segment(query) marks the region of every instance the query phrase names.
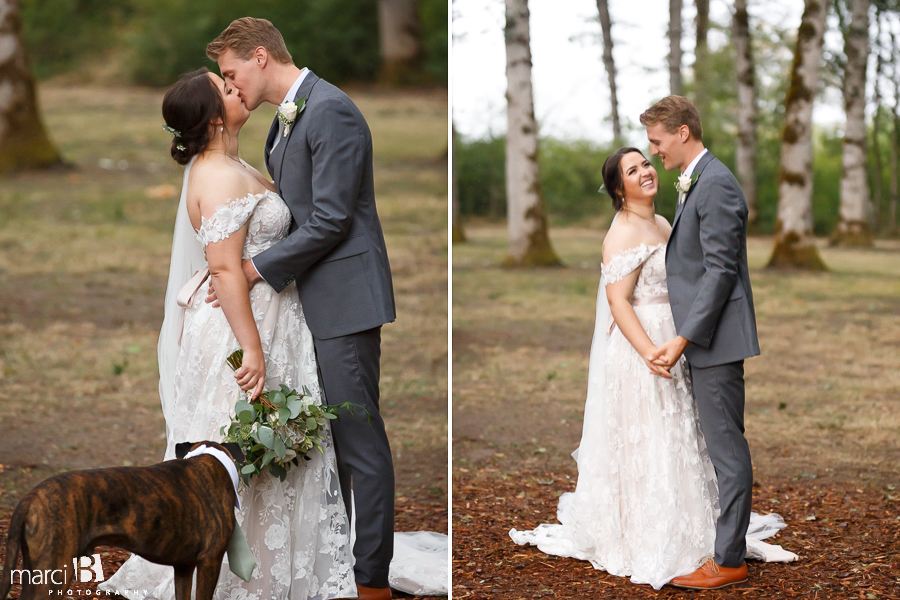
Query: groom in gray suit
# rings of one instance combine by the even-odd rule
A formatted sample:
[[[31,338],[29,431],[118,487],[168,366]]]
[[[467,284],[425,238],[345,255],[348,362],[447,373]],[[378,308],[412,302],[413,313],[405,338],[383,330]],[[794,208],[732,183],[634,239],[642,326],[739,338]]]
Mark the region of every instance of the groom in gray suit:
[[[678,169],[682,174],[678,182],[679,198],[665,257],[669,297],[678,336],[658,349],[656,354],[645,358],[658,375],[669,377],[669,371],[683,354],[689,365],[704,438],[717,475],[721,513],[717,521],[715,555],[694,573],[672,580],[674,586],[698,589],[715,589],[747,580],[745,537],[750,517],[753,476],[750,454],[743,423],[745,397],[743,360],[759,354],[754,307],[747,263],[747,206],[740,186],[728,168],[703,147],[700,116],[690,99],[669,95],[639,116],[647,131],[652,155],[659,155],[666,170]]]
[[[207,49],[208,57],[217,61],[223,78],[235,88],[250,111],[266,101],[281,108],[269,131],[265,152],[267,169],[293,216],[290,236],[243,264],[250,286],[263,279],[279,292],[295,280],[314,344],[326,402],[331,405],[349,402],[365,407],[371,419],[346,417],[332,423],[341,489],[350,515],[351,484],[356,500],[355,576],[360,599],[389,600],[388,571],[393,552],[394,475],[390,448],[379,409],[380,345],[381,326],[396,319],[390,267],[374,197],[372,141],[366,120],[348,96],[307,69],[295,67],[279,32],[268,20],[248,18],[236,19]]]

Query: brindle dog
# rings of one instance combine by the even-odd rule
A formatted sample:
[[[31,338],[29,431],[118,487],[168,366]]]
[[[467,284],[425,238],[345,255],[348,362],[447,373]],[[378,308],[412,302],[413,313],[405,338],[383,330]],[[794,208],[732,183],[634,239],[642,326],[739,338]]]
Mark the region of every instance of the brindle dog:
[[[130,551],[152,562],[174,567],[175,596],[177,600],[191,600],[192,575],[197,568],[196,600],[212,600],[223,559],[236,522],[234,511],[236,493],[227,469],[215,457],[204,454],[186,460],[173,460],[146,467],[124,467],[68,472],[44,480],[22,498],[10,519],[5,565],[0,583],[0,600],[7,598],[20,549],[23,561],[22,569],[30,572],[62,570],[64,574],[38,578],[40,582],[23,581],[20,600],[32,600],[63,596],[74,576],[73,558],[91,555],[97,545],[116,546]],[[222,450],[238,463],[245,461],[238,445],[205,441],[196,443],[187,442],[176,445],[176,457],[181,459],[191,450],[202,444]]]

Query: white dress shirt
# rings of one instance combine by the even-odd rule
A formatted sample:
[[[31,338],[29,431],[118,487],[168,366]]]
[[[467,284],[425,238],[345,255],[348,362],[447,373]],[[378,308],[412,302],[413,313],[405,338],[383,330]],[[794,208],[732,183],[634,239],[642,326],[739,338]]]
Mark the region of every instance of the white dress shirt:
[[[682,174],[689,177],[693,174],[693,171],[699,161],[708,151],[705,147],[692,161],[685,170]]]

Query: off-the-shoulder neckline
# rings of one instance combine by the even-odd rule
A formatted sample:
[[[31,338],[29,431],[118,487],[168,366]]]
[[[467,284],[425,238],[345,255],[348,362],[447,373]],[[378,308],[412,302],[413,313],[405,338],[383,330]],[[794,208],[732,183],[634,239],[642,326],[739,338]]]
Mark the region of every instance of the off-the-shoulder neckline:
[[[601,268],[608,267],[616,257],[623,255],[626,253],[645,248],[653,248],[654,251],[660,247],[663,247],[667,245],[667,242],[661,242],[656,244],[651,244],[641,243],[635,246],[628,248],[617,253],[612,256],[609,263],[605,263],[601,262]]]
[[[277,192],[272,190],[267,189],[262,192],[256,193],[249,193],[242,197],[228,200],[227,202],[216,207],[216,214],[221,208],[230,206],[239,202],[244,201],[271,194],[278,196]],[[210,221],[213,217],[207,218],[201,215],[201,222],[200,229],[194,229],[195,233],[198,235],[206,223]]]

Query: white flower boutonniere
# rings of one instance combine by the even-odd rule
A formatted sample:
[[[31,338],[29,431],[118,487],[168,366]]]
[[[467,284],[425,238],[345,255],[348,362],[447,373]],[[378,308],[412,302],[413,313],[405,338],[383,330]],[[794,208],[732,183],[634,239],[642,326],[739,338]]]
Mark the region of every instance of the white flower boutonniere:
[[[304,96],[299,99],[299,105],[293,101],[288,101],[281,104],[278,108],[276,115],[279,121],[284,125],[283,135],[285,138],[289,134],[291,127],[305,108],[306,101],[306,97]]]
[[[698,175],[696,174],[690,176],[680,175],[675,183],[675,187],[679,194],[678,199],[680,204],[684,203],[687,194],[693,185],[697,181]]]

